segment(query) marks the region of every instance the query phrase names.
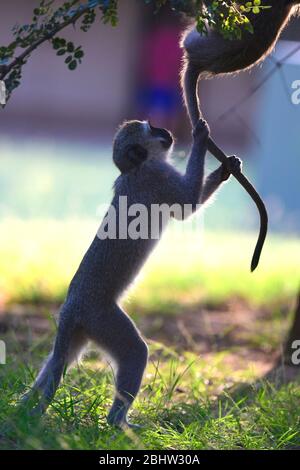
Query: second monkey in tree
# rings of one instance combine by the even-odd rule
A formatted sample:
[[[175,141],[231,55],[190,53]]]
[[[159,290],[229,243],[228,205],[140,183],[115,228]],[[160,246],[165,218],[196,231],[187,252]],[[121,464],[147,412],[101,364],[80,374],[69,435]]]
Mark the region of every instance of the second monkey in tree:
[[[184,64],[182,72],[182,85],[185,102],[192,126],[195,126],[201,114],[200,103],[198,98],[197,87],[199,79],[218,75],[235,73],[250,68],[264,59],[273,49],[282,31],[287,24],[292,15],[299,12],[300,0],[269,0],[265,5],[272,8],[262,9],[259,14],[249,13],[249,18],[253,27],[253,33],[244,32],[242,39],[230,40],[223,37],[221,33],[214,29],[210,29],[207,35],[202,35],[193,27],[188,28],[183,35],[181,45],[184,50]],[[263,202],[255,189],[242,173],[232,173],[245,189],[255,202],[259,211],[261,220],[260,232],[251,265],[251,271],[255,269],[258,263],[267,232],[268,222],[268,215]],[[219,160],[225,164],[226,156],[211,138],[208,143],[208,150]],[[204,4],[209,5],[210,0],[204,0]]]

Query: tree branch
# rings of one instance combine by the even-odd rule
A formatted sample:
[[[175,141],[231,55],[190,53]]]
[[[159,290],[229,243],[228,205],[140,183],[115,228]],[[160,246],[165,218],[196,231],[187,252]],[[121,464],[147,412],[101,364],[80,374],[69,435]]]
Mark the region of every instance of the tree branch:
[[[46,34],[41,38],[39,38],[36,42],[32,44],[23,52],[18,56],[8,65],[4,65],[0,66],[0,80],[3,80],[18,64],[22,64],[28,55],[29,55],[44,42],[49,40],[53,38],[56,34],[66,27],[73,23],[73,24],[92,7],[90,5],[86,5],[86,6],[79,9],[79,11],[72,16],[70,18],[59,25],[52,31]]]

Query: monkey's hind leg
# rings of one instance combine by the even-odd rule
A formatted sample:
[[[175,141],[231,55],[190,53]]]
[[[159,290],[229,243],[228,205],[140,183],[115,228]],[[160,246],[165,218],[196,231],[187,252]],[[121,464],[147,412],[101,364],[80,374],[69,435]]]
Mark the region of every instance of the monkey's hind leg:
[[[91,336],[104,351],[108,353],[113,360],[116,367],[115,378],[115,383],[116,391],[113,403],[107,418],[108,423],[119,427],[128,426],[133,426],[127,420],[127,413],[139,390],[146,365],[148,357],[148,348],[140,333],[130,318],[115,304],[104,312],[98,327],[92,329]]]
[[[52,400],[59,385],[63,373],[66,367],[70,365],[76,358],[88,340],[81,330],[64,322],[60,322],[53,350],[48,357],[37,378],[32,388],[22,399],[22,404],[30,405],[37,404],[31,411],[32,414],[41,414],[45,411]]]

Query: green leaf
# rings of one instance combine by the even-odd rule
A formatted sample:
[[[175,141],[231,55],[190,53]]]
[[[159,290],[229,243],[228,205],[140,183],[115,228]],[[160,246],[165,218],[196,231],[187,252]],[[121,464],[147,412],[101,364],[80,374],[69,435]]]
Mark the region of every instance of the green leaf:
[[[75,60],[73,60],[69,63],[68,68],[73,71],[74,70],[77,68],[77,61]]]
[[[79,50],[75,52],[74,56],[76,59],[80,59],[84,56],[84,52],[83,50]]]
[[[65,59],[65,63],[68,64],[72,61],[73,58],[72,55],[70,55]]]
[[[69,52],[73,52],[75,48],[73,43],[72,42],[68,42],[67,45],[67,51]]]

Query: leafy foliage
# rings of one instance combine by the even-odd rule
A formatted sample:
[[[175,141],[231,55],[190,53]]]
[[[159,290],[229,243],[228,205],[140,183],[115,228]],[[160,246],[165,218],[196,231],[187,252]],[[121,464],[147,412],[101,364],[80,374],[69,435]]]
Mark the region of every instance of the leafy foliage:
[[[118,21],[118,0],[89,0],[85,2],[78,0],[63,1],[59,7],[55,6],[55,0],[37,0],[37,6],[34,8],[31,23],[21,25],[17,24],[12,28],[13,40],[9,45],[0,47],[0,80],[4,80],[6,87],[8,101],[13,91],[21,84],[22,69],[34,51],[45,41],[50,41],[57,55],[65,58],[65,62],[70,70],[75,70],[84,57],[84,52],[81,46],[76,46],[59,35],[60,31],[71,25],[79,24],[80,31],[87,32],[100,16],[100,21],[106,24],[116,25]],[[195,19],[199,31],[205,34],[209,26],[216,27],[226,38],[242,37],[243,32],[252,30],[247,14],[252,13],[256,14],[266,7],[261,5],[261,0],[245,1],[237,3],[233,0],[142,0],[146,4],[152,5],[157,13],[163,6],[168,5],[176,12],[186,14]]]

